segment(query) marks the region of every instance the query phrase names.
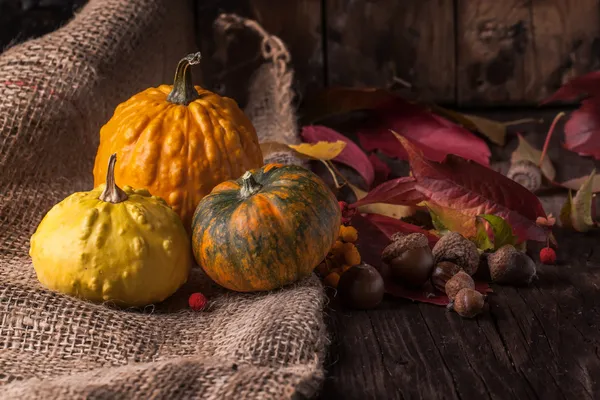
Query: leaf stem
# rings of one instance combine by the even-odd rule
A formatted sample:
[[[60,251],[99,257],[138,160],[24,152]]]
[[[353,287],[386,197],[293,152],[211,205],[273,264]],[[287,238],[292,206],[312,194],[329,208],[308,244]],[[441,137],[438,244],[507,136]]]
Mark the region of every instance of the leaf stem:
[[[344,181],[344,185],[341,185],[338,180],[337,177],[338,173],[341,177],[342,175],[329,160],[318,160],[320,161],[324,164],[332,176],[335,185],[337,189],[338,189],[345,185]]]
[[[507,127],[509,126],[518,125],[526,123],[534,122],[539,123],[543,122],[543,119],[527,118],[523,118],[525,119],[520,119],[511,121],[503,122],[502,124]]]
[[[549,144],[551,137],[556,126],[558,122],[565,114],[564,112],[561,112],[557,114],[552,123],[547,134],[538,165],[541,169],[541,166],[545,157]]]

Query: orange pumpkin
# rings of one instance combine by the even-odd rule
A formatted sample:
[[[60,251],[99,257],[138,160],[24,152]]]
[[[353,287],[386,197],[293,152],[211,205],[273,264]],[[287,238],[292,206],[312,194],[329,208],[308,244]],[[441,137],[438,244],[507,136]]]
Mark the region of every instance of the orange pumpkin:
[[[199,201],[212,190],[214,186],[226,180],[239,177],[243,172],[263,165],[263,159],[256,132],[252,124],[234,100],[219,95],[192,84],[190,66],[199,62],[200,52],[183,58],[178,64],[173,85],[162,85],[144,90],[118,106],[110,120],[100,130],[100,142],[93,171],[95,187],[104,181],[110,154],[117,153],[120,163],[115,170],[115,177],[118,184],[148,189],[152,194],[163,198],[181,218],[185,226],[189,231],[193,214]]]
[[[237,181],[227,181],[215,187],[211,193],[200,202],[194,216],[192,245],[196,261],[215,282],[224,287],[236,291],[244,292],[270,290],[292,283],[311,274],[314,269],[326,256],[339,234],[341,211],[335,196],[319,177],[302,167],[269,164],[260,169],[247,172]]]

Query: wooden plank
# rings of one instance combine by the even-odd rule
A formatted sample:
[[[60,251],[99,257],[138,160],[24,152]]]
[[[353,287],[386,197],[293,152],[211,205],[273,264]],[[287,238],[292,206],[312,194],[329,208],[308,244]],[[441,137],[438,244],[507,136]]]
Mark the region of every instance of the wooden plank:
[[[494,286],[495,293],[489,295],[487,312],[475,320],[463,319],[436,306],[410,303],[400,299],[387,299],[377,309],[368,311],[352,311],[336,306],[328,312],[333,342],[330,353],[333,358],[327,365],[328,376],[320,398],[374,399],[379,398],[417,398],[440,399],[463,398],[494,399],[592,399],[600,397],[600,303],[597,292],[600,282],[600,256],[592,257],[599,235],[574,234],[557,230],[561,254],[568,256],[568,264],[553,266],[538,266],[539,279],[532,287],[521,288]]]
[[[535,91],[528,80],[532,75],[531,69],[533,65],[535,54],[532,47],[532,30],[530,0],[513,0],[499,1],[477,0],[457,0],[457,96],[458,104],[467,105],[522,103]]]
[[[328,0],[326,4],[327,31],[326,35],[329,84],[334,85],[359,86],[388,86],[393,83],[395,77],[411,83],[422,98],[440,102],[451,103],[455,101],[455,53],[453,0],[407,0],[403,1],[387,0],[370,1]]]
[[[531,93],[531,101],[538,101],[550,95],[569,79],[600,68],[600,0],[533,0],[532,21],[534,36],[533,49],[535,53],[534,66],[536,86],[536,90]]]
[[[202,83],[208,88],[236,99],[242,106],[246,103],[248,86],[251,75],[260,64],[260,44],[256,35],[249,32],[236,30],[228,35],[214,29],[213,24],[218,15],[223,12],[234,13],[249,18],[257,20],[268,33],[278,36],[286,45],[291,54],[295,77],[295,89],[300,93],[311,88],[323,86],[324,82],[321,31],[321,0],[299,0],[291,2],[260,0],[217,0],[207,1],[197,0],[197,44],[203,55],[202,68]]]
[[[457,0],[457,73],[458,101],[460,105],[536,104],[551,94],[569,79],[600,68],[600,0],[512,0],[501,2],[482,0]]]
[[[595,399],[600,397],[600,273],[600,230],[582,234],[555,228],[558,245],[558,266],[538,265],[538,278],[529,288],[493,285],[494,293],[489,294],[485,313],[473,320],[462,318],[439,307],[387,297],[377,309],[368,311],[355,311],[344,309],[332,301],[333,309],[328,311],[333,342],[330,353],[334,358],[327,365],[328,377],[320,398],[417,398],[440,399],[462,398],[493,399]],[[550,154],[562,179],[588,174],[594,163],[590,160],[575,155],[560,148],[560,137],[552,141]],[[541,110],[537,113],[484,113],[480,114],[500,120],[512,120],[526,117],[544,117],[545,124],[534,125],[527,137],[535,146],[540,147],[553,116],[551,112]],[[366,262],[374,262],[372,247],[381,249],[379,236],[358,245]],[[507,145],[494,155],[499,159],[507,159],[517,143],[516,136],[510,135]],[[552,209],[555,215],[565,199],[564,194],[542,199],[544,203],[555,203]],[[541,244],[530,244],[528,252],[537,261]]]

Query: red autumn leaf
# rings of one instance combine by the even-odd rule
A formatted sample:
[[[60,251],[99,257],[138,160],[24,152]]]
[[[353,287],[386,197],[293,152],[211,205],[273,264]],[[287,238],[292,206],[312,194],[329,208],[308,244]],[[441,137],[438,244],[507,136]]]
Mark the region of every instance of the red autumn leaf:
[[[468,130],[449,121],[433,113],[421,106],[399,99],[381,105],[375,110],[368,126],[358,132],[358,136],[361,146],[367,151],[378,149],[388,156],[406,159],[406,152],[398,143],[390,129],[408,138],[419,146],[427,158],[440,162],[448,154],[455,154],[467,159],[473,160],[488,167],[491,153],[485,141]]]
[[[545,104],[557,101],[570,101],[575,100],[584,95],[593,96],[600,94],[600,71],[595,71],[573,79],[569,81],[548,98],[542,101],[542,104]]]
[[[572,112],[564,128],[565,134],[565,140],[564,147],[583,156],[591,156],[600,161],[600,97],[600,71],[595,71],[583,76],[572,79],[551,96],[542,102],[542,104],[558,101],[569,101],[578,99],[582,97],[588,97],[582,101],[579,109]]]
[[[343,141],[347,144],[342,152],[332,160],[349,166],[357,171],[363,178],[369,188],[373,182],[375,174],[372,164],[366,154],[361,150],[359,146],[345,136],[330,128],[323,126],[315,125],[317,126],[306,126],[302,128],[301,136],[305,142],[314,143],[321,141],[335,142],[336,141]]]
[[[374,225],[389,238],[395,233],[400,232],[407,234],[416,233],[423,233],[428,239],[430,245],[432,248],[439,239],[439,237],[427,230],[415,225],[396,219],[378,214],[363,214],[364,219],[365,218]]]
[[[423,289],[410,289],[402,286],[390,280],[385,282],[385,291],[390,295],[420,302],[428,303],[441,306],[447,306],[450,302],[446,294],[440,293],[436,291]],[[484,295],[493,291],[486,282],[475,282],[475,289]]]
[[[426,199],[416,188],[416,180],[412,177],[401,177],[385,182],[371,190],[365,197],[350,205],[350,207],[355,208],[368,204],[381,203],[412,206],[417,204]]]
[[[583,156],[593,156],[595,159],[600,160],[600,103],[593,99],[589,99],[583,101],[579,109],[572,112],[564,128],[565,134],[565,140],[564,147]]]
[[[352,220],[352,225],[359,231],[357,246],[361,254],[363,261],[381,271],[382,266],[381,255],[384,249],[390,242],[389,238],[392,234],[388,234],[381,230],[381,226],[373,222],[372,219],[379,220],[390,220],[390,225],[399,222],[406,225],[410,225],[388,217],[384,217],[374,214],[368,214],[366,215],[356,215]],[[394,283],[386,276],[385,288],[386,292],[395,297],[399,297],[415,301],[443,306],[449,303],[447,296],[437,293],[431,293],[426,290],[411,290]],[[489,284],[476,282],[476,289],[482,293],[486,293],[490,291]],[[392,230],[394,234],[400,230]]]
[[[389,101],[397,98],[397,95],[384,89],[376,88],[359,88],[331,87],[307,96],[303,101],[303,105],[300,111],[303,121],[307,123],[311,123],[325,118],[331,116],[359,110],[373,109]]]
[[[369,154],[369,159],[373,167],[374,171],[374,184],[378,185],[386,181],[390,175],[391,171],[390,167],[383,161],[374,153]]]
[[[432,203],[472,217],[474,222],[476,215],[491,214],[502,217],[512,226],[515,233],[521,241],[529,239],[544,242],[548,237],[548,231],[543,227],[537,226],[536,221],[538,217],[546,217],[546,214],[538,198],[527,189],[503,175],[493,170],[453,155],[448,155],[444,161],[440,163],[426,159],[418,148],[406,138],[398,136],[409,155],[409,160],[413,175],[416,180],[416,188],[423,193]]]

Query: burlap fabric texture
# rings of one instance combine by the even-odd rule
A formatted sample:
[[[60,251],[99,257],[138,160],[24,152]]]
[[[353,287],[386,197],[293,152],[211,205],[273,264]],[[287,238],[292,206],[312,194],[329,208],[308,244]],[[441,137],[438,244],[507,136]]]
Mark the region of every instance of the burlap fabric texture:
[[[37,281],[28,255],[29,239],[45,212],[72,192],[92,189],[92,169],[100,127],[109,119],[116,105],[144,88],[172,81],[173,67],[182,56],[194,50],[191,4],[186,1],[154,0],[93,0],[66,26],[50,35],[15,46],[0,56],[0,399],[62,398],[143,399],[201,398],[206,399],[274,399],[310,397],[316,393],[322,380],[322,363],[326,341],[322,312],[324,297],[320,283],[314,276],[294,286],[266,294],[237,294],[218,288],[195,267],[187,285],[165,303],[140,310],[118,310],[107,305],[95,305],[45,290]],[[287,66],[289,56],[281,41],[258,28],[257,34],[263,35],[263,53],[267,58],[251,84],[253,92],[247,109],[262,140],[296,141],[296,128],[289,96],[291,73]],[[194,291],[203,291],[212,301],[206,312],[197,313],[187,309],[187,297]],[[257,27],[236,16],[222,16],[222,29],[253,29]]]

